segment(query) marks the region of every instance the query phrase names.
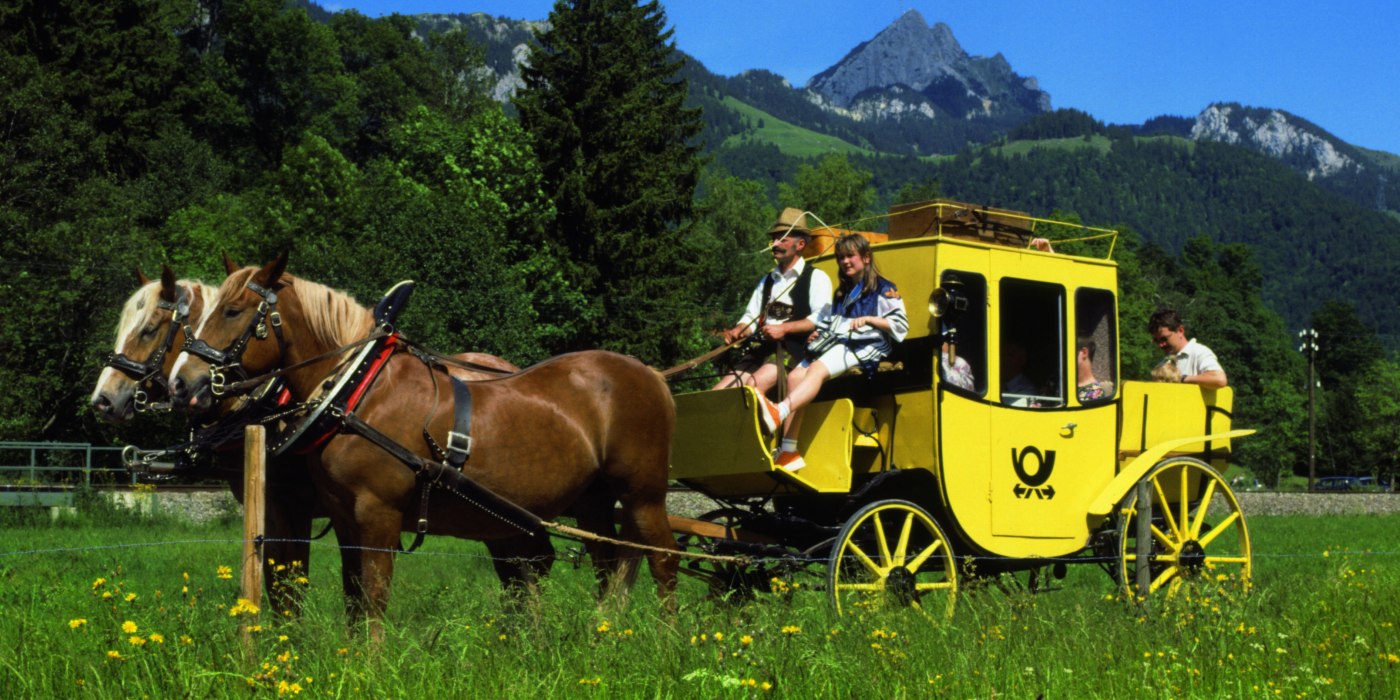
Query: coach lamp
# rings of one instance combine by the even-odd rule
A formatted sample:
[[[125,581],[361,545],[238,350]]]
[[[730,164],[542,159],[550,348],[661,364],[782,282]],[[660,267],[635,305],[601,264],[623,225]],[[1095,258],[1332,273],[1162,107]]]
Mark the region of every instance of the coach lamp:
[[[949,344],[949,362],[956,360],[957,329],[957,319],[969,308],[969,301],[963,290],[963,284],[959,278],[953,275],[947,275],[942,285],[931,293],[928,304],[930,315],[939,320],[943,329],[939,335],[939,342]]]

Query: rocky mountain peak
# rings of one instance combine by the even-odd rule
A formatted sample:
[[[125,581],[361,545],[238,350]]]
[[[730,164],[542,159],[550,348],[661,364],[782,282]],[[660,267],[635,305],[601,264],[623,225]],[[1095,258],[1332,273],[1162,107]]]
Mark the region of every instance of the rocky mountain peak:
[[[1331,176],[1347,169],[1362,167],[1356,160],[1339,150],[1338,145],[1329,135],[1305,121],[1280,110],[1244,107],[1239,104],[1211,104],[1197,116],[1191,131],[1191,139],[1217,141],[1246,146],[1292,165],[1305,173],[1309,179]]]
[[[910,92],[922,94],[925,101],[947,114],[966,119],[981,117],[1028,115],[1050,110],[1050,96],[1038,88],[1035,79],[1018,76],[1001,54],[991,58],[969,56],[960,45],[949,26],[943,23],[930,26],[918,11],[911,9],[871,39],[859,45],[836,64],[812,78],[807,86],[815,102],[827,108],[849,111],[869,116],[882,116],[880,105],[888,103],[896,92],[900,103],[908,103]]]

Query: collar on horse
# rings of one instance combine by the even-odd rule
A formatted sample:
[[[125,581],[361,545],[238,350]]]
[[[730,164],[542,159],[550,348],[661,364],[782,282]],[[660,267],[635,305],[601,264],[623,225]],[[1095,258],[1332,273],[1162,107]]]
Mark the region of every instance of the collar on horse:
[[[161,409],[168,410],[171,404],[153,404],[149,401],[158,388],[165,397],[169,396],[167,380],[162,371],[163,360],[174,346],[178,328],[187,329],[190,304],[190,292],[185,288],[177,285],[177,298],[173,301],[157,299],[157,308],[172,311],[172,317],[167,327],[165,339],[144,362],[136,361],[119,352],[110,353],[105,359],[104,365],[116,369],[137,382],[138,387],[134,397],[135,407],[138,412]]]
[[[309,452],[324,444],[342,428],[344,415],[354,410],[392,355],[405,347],[406,343],[400,334],[393,329],[393,324],[414,290],[414,282],[404,280],[391,288],[377,305],[373,313],[376,327],[381,336],[365,344],[331,381],[334,382],[319,401],[298,424],[289,427],[269,448],[270,454],[279,455],[294,447],[298,453]]]
[[[253,318],[241,334],[224,350],[214,349],[204,340],[194,338],[194,333],[186,324],[185,329],[186,340],[183,350],[208,362],[210,366],[210,392],[216,396],[222,396],[227,386],[227,371],[232,370],[245,378],[247,374],[242,365],[242,357],[250,340],[255,336],[260,340],[266,339],[270,325],[277,340],[280,352],[285,356],[286,344],[282,331],[282,318],[276,309],[277,295],[272,289],[266,288],[250,280],[246,285],[248,289],[259,295],[262,299]]]

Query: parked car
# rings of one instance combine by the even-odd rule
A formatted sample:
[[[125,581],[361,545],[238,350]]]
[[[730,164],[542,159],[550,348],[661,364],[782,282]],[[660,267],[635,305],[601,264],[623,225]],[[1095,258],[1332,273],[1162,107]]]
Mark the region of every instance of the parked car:
[[[1321,492],[1340,492],[1366,490],[1374,487],[1374,479],[1370,477],[1350,476],[1328,476],[1317,479],[1314,483],[1313,490]]]

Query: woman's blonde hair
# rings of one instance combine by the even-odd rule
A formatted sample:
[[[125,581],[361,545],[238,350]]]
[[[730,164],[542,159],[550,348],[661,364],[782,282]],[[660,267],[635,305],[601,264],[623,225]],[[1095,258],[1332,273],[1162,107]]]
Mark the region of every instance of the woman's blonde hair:
[[[836,258],[856,254],[866,261],[861,280],[862,294],[874,293],[878,286],[879,273],[869,241],[858,233],[845,234],[837,240],[834,246]],[[840,296],[845,296],[855,284],[838,273],[840,280],[838,291]]]

